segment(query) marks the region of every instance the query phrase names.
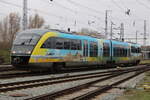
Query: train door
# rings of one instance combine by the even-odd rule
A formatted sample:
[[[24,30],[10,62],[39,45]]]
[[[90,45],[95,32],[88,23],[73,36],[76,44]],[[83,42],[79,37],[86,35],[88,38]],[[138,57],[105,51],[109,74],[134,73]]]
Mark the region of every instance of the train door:
[[[110,41],[105,41],[103,44],[103,59],[106,61],[104,61],[107,65],[107,63],[111,63],[111,45]]]
[[[84,57],[88,57],[88,42],[89,41],[85,40],[83,42],[83,55]]]

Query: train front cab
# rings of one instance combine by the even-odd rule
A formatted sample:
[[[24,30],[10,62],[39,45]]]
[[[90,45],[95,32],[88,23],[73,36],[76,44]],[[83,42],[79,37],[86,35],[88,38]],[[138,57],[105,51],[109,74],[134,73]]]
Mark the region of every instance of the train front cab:
[[[29,61],[32,54],[32,52],[34,49],[37,43],[40,38],[40,35],[30,32],[23,31],[23,32],[18,33],[13,43],[11,51],[11,63],[13,66],[22,68],[29,67]]]

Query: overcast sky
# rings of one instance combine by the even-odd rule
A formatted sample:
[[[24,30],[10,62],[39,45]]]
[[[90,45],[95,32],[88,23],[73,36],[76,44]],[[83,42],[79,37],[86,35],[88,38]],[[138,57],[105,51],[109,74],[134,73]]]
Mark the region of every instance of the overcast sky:
[[[114,29],[120,26],[120,23],[124,23],[125,33],[125,37],[128,38],[134,37],[135,38],[136,32],[137,30],[138,32],[138,38],[143,38],[143,34],[142,34],[144,30],[143,25],[144,27],[144,20],[148,21],[147,22],[147,33],[149,33],[150,11],[150,0],[53,0],[52,2],[49,0],[28,0],[28,9],[29,7],[28,14],[29,16],[38,13],[44,18],[46,22],[45,25],[50,25],[51,28],[56,28],[66,30],[70,26],[71,30],[76,31],[80,30],[81,28],[85,28],[92,29],[104,34],[105,22],[105,11],[109,9],[108,16],[108,32],[110,32],[110,24],[111,20],[115,25],[113,25]],[[22,17],[22,12],[23,0],[0,0],[0,16],[1,20],[7,15],[11,12],[18,12]],[[117,33],[120,31],[114,31],[115,35],[113,36],[118,37]],[[142,44],[143,42],[142,41],[144,40],[138,39],[138,43]],[[150,44],[149,39],[149,35],[147,34],[148,39],[147,40],[147,44]],[[129,15],[125,13],[125,12],[129,11]],[[134,43],[136,39],[131,39]]]

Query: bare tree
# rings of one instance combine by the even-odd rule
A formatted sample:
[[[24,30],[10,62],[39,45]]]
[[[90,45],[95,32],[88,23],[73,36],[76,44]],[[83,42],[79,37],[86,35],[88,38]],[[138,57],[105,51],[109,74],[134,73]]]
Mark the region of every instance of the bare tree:
[[[11,44],[16,34],[16,31],[17,33],[20,29],[20,23],[21,17],[16,13],[10,13],[9,16],[9,40]]]
[[[0,40],[1,38],[0,43],[0,45],[3,45],[3,48],[10,48],[12,44],[12,42],[17,32],[21,29],[21,25],[20,24],[21,18],[18,13],[10,13],[9,15],[5,17],[1,22],[0,20]],[[33,15],[35,16],[30,16],[29,21],[28,28],[39,28],[43,26],[45,21],[44,20],[44,19],[37,14]]]
[[[13,40],[16,34],[16,31],[17,33],[20,29],[20,19],[21,19],[19,15],[16,13],[10,13],[8,17],[7,15],[0,23],[0,32],[2,40],[3,43],[2,43],[6,48],[11,46]]]
[[[44,22],[44,19],[37,14],[33,15],[35,16],[30,16],[29,21],[29,29],[34,28],[41,28],[44,24],[45,20]]]
[[[8,42],[8,37],[7,39],[9,29],[8,18],[8,16],[4,18],[2,22],[0,22],[0,30],[1,38],[3,42]]]

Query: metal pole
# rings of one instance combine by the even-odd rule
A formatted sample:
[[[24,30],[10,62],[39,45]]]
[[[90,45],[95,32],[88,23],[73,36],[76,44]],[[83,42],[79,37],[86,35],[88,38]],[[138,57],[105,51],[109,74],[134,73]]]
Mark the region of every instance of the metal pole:
[[[107,33],[108,27],[108,20],[107,22],[108,18],[107,15],[108,17],[108,10],[106,10],[105,15],[105,36],[107,39],[108,31]]]
[[[124,41],[124,23],[121,23],[122,31],[122,41]]]
[[[110,33],[110,38],[112,41],[113,29],[113,22],[111,22],[111,26]]]
[[[120,37],[120,41],[122,41],[122,25],[120,25],[120,35],[119,33]],[[122,23],[121,22],[121,24],[122,24]]]
[[[138,31],[136,31],[136,44],[137,42],[137,37]]]
[[[146,20],[144,20],[144,38],[143,45],[146,46],[146,38],[147,40],[146,35],[146,29],[147,25],[146,24]]]
[[[22,24],[23,30],[26,30],[27,28],[27,20],[28,22],[27,15],[27,0],[23,0],[23,19]]]

